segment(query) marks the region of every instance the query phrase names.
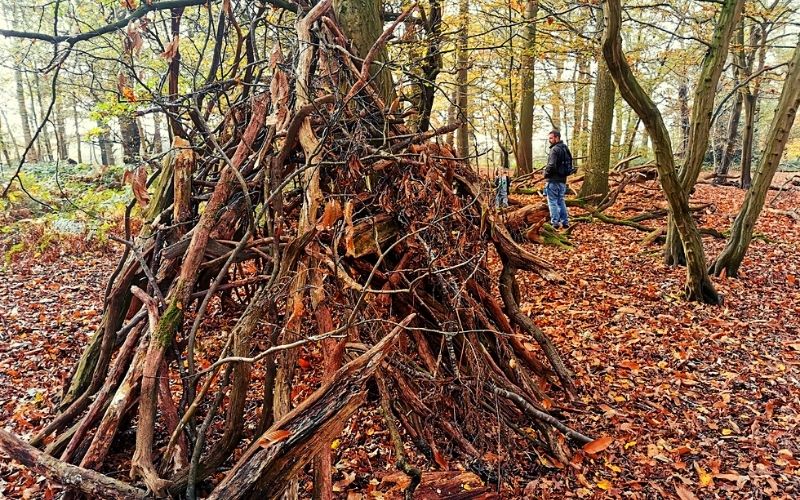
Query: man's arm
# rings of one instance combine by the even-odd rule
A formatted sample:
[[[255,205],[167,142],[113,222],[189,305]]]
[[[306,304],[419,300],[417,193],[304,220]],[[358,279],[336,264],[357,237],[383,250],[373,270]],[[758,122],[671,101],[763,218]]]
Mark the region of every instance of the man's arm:
[[[546,166],[544,172],[544,176],[547,177],[555,173],[557,164],[558,156],[558,147],[554,147],[550,149]]]

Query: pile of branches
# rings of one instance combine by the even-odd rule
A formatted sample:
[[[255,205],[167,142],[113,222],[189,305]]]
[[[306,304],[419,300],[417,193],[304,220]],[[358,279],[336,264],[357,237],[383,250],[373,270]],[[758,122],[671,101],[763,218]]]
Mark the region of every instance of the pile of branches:
[[[517,244],[490,205],[489,186],[443,145],[433,140],[453,127],[420,133],[407,128],[370,82],[371,59],[388,36],[388,30],[360,64],[344,49],[348,44],[330,12],[330,0],[322,0],[296,23],[298,46],[286,56],[277,47],[271,56],[268,85],[241,98],[217,124],[208,123],[196,106],[187,106],[186,139],[179,138],[146,190],[143,176],[133,175],[134,189],[146,220],[138,234],[119,239],[127,248],[108,285],[102,322],[65,387],[58,415],[30,442],[38,451],[3,434],[0,445],[16,458],[88,493],[125,497],[169,494],[196,497],[198,484],[214,498],[276,497],[312,459],[316,489],[329,489],[331,473],[330,443],[372,390],[395,445],[397,465],[418,481],[419,475],[405,455],[403,441],[410,441],[418,452],[446,468],[445,454],[470,462],[497,445],[486,424],[492,422],[530,443],[531,448],[567,463],[571,447],[591,440],[562,423],[551,392],[576,393],[569,372],[553,344],[521,309],[516,271],[532,271],[551,283],[560,279],[551,266]],[[320,388],[302,401],[292,400],[298,347],[319,342],[326,360]],[[241,305],[234,328],[225,333],[217,360],[201,368],[197,346],[218,333],[202,327],[206,316],[220,304],[219,297]],[[131,485],[97,473],[112,452],[129,456]],[[136,445],[120,443],[120,429],[135,422]],[[489,270],[486,256],[494,250],[503,264],[499,276]],[[226,419],[221,435],[209,431],[216,416]],[[211,476],[221,468],[229,469],[222,480]],[[248,446],[236,461],[234,451]]]

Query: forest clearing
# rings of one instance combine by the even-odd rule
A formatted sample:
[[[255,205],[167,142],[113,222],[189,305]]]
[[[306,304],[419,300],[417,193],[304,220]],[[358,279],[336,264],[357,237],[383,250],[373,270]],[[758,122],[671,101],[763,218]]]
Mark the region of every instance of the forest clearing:
[[[6,97],[0,123],[0,493],[11,498],[446,498],[792,498],[800,495],[800,250],[800,14],[792,1],[728,0],[659,5],[614,1],[572,3],[460,1],[456,4],[364,1],[96,0],[9,6],[2,15],[0,89]]]

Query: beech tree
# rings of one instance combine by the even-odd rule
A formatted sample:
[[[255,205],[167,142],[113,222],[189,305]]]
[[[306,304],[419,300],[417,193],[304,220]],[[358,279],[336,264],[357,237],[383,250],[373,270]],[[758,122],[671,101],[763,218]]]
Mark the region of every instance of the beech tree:
[[[653,143],[659,179],[663,191],[669,205],[669,214],[675,222],[686,259],[687,266],[685,290],[687,299],[713,304],[719,303],[720,299],[709,277],[701,238],[690,212],[688,202],[688,194],[682,187],[675,169],[674,156],[669,135],[660,112],[649,96],[644,91],[635,78],[625,58],[620,32],[621,24],[621,8],[619,0],[608,0],[603,6],[606,26],[602,40],[603,54],[611,74],[621,95],[642,120]]]
[[[687,197],[697,181],[708,147],[710,126],[717,87],[727,56],[731,36],[739,21],[744,0],[725,0],[722,5],[712,38],[703,60],[700,75],[694,93],[692,104],[692,113],[689,123],[688,140],[685,159],[679,173],[679,179],[683,190]],[[683,253],[683,246],[674,217],[670,216],[667,223],[667,234],[664,252],[665,262],[669,265],[686,264],[686,259]]]
[[[711,266],[711,271],[717,275],[737,276],[740,266],[752,239],[755,224],[763,208],[765,199],[775,173],[778,167],[800,104],[800,40],[789,64],[781,95],[766,138],[765,147],[754,178],[753,184],[747,192],[742,206],[731,228],[731,234],[725,247]]]

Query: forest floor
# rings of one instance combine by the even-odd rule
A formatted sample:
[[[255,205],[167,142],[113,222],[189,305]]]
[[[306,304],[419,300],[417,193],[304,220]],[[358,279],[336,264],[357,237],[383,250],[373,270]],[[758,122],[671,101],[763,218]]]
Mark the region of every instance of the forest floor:
[[[800,223],[787,216],[765,210],[739,277],[714,279],[725,305],[717,307],[687,303],[681,299],[685,270],[666,267],[660,259],[660,244],[642,246],[643,231],[599,222],[575,224],[570,231],[571,248],[529,245],[533,252],[552,261],[565,278],[563,285],[547,284],[534,275],[521,275],[522,307],[556,343],[574,373],[579,392],[578,401],[556,401],[570,425],[595,438],[607,437],[592,455],[579,450],[570,464],[560,464],[527,450],[523,442],[500,434],[497,450],[483,457],[501,479],[501,496],[508,498],[624,497],[629,498],[800,498],[800,255]],[[27,438],[49,420],[64,378],[99,320],[105,282],[118,258],[114,251],[65,247],[37,258],[24,256],[0,269],[0,426]],[[365,409],[354,418],[334,445],[335,487],[340,498],[396,498],[399,477],[390,460],[393,452],[378,412]],[[699,185],[692,201],[712,204],[697,216],[701,226],[727,232],[744,195],[736,188]],[[60,489],[0,455],[0,498],[48,498]],[[630,216],[664,206],[655,184],[632,186],[608,212],[617,216]],[[312,383],[320,352],[306,349],[300,361],[304,379]],[[774,208],[786,210],[800,208],[800,192],[782,193]],[[725,242],[705,236],[707,256],[713,258]],[[429,471],[442,468],[414,454],[413,461]],[[128,471],[111,468],[110,473],[125,479]],[[301,484],[301,497],[310,491],[307,481]],[[518,197],[519,202],[540,201],[534,197]],[[648,222],[654,229],[664,220]],[[457,459],[447,466],[460,469]]]

